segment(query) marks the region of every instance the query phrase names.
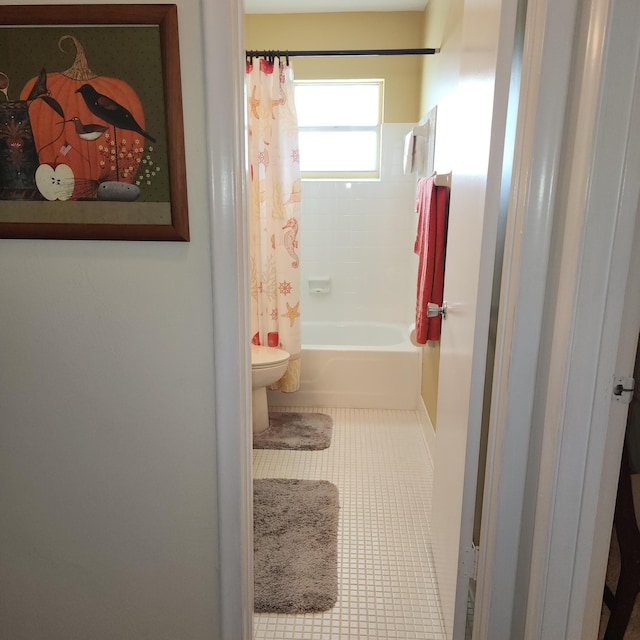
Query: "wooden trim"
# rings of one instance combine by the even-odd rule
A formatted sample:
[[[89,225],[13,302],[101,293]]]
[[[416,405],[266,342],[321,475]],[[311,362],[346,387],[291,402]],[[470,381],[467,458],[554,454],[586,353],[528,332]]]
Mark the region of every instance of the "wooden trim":
[[[158,25],[160,32],[164,103],[171,216],[171,224],[144,224],[57,222],[0,222],[0,238],[151,240],[189,241],[186,166],[183,125],[180,62],[178,35],[177,6],[173,4],[101,4],[96,5],[16,5],[0,7],[0,25],[42,26],[47,25]]]

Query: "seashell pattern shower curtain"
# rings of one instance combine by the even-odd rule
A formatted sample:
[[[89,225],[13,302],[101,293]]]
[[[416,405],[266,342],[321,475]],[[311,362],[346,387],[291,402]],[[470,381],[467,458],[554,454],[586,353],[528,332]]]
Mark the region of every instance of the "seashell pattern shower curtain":
[[[297,391],[300,383],[300,358],[301,342],[300,319],[300,279],[298,237],[300,215],[301,187],[298,141],[298,127],[294,101],[292,67],[278,58],[271,61],[260,58],[247,63],[246,75],[248,120],[248,188],[251,313],[251,335],[253,344],[284,348],[291,354],[288,368],[284,376],[272,387],[287,392]]]

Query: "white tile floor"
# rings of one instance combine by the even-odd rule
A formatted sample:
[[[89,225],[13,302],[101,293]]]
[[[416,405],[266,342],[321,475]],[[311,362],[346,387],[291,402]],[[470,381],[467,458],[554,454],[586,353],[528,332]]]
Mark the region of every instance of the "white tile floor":
[[[344,409],[314,409],[294,407],[287,411],[319,411],[331,415],[334,420],[332,445],[324,451],[288,451],[254,450],[253,471],[256,478],[271,477],[330,480],[339,488],[341,506],[338,539],[339,598],[335,607],[326,613],[298,615],[254,614],[254,640],[346,640],[366,638],[370,640],[444,640],[444,635],[429,539],[429,515],[431,503],[432,466],[416,412],[410,411]]]

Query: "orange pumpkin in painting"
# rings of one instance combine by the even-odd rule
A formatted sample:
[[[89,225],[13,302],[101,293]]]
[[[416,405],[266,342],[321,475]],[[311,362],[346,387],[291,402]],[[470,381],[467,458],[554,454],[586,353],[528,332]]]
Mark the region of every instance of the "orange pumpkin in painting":
[[[73,64],[67,71],[50,73],[46,75],[47,95],[58,102],[64,112],[64,118],[44,100],[35,99],[29,103],[29,114],[40,164],[48,164],[54,167],[60,164],[66,164],[72,169],[75,179],[73,198],[95,198],[99,183],[110,180],[131,183],[136,176],[144,151],[145,144],[143,136],[133,131],[117,129],[100,119],[89,110],[82,95],[76,90],[88,82],[98,92],[107,96],[131,112],[136,121],[144,128],[144,115],[141,102],[132,87],[122,80],[94,74],[89,68],[82,44],[73,36],[66,35],[61,37],[58,43],[62,51],[62,41],[72,40],[76,48],[76,56]],[[32,78],[23,88],[20,98],[26,101],[39,78]],[[82,132],[90,128],[95,132],[90,135]]]

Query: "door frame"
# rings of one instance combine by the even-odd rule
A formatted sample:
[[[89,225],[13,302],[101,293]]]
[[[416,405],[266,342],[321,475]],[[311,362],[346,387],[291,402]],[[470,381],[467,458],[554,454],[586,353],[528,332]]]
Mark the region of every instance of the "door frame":
[[[245,185],[244,50],[243,32],[244,8],[241,0],[201,1],[204,56],[205,105],[207,126],[204,137],[210,181],[209,190],[211,261],[211,282],[213,297],[213,349],[215,417],[217,484],[217,521],[218,564],[215,568],[219,596],[214,615],[218,622],[218,632],[215,637],[224,640],[251,640],[253,636],[253,544],[250,394],[251,390],[249,345],[247,249]]]
[[[563,153],[565,108],[576,86],[571,84],[573,44],[591,48],[596,60],[612,54],[614,38],[597,40],[605,32],[610,9],[631,10],[634,0],[592,0],[590,17],[571,38],[580,17],[578,0],[529,0],[523,81],[523,97],[516,150],[513,214],[507,231],[491,427],[481,544],[475,638],[508,639],[513,628],[526,628],[526,638],[563,637],[556,629],[582,629],[589,599],[572,585],[567,594],[555,601],[552,580],[556,572],[577,580],[584,571],[598,573],[598,558],[592,556],[598,512],[602,512],[611,477],[591,494],[586,490],[601,485],[607,438],[598,437],[598,418],[609,414],[610,375],[615,359],[608,358],[606,370],[598,371],[603,359],[585,362],[585,371],[577,369],[587,355],[617,348],[623,311],[589,314],[589,288],[584,271],[574,272],[575,296],[559,297],[547,277],[570,271],[571,264],[554,259],[557,204],[566,194],[557,179],[571,164]],[[244,223],[244,158],[242,5],[236,0],[202,4],[208,125],[206,139],[211,185],[212,284],[214,293],[214,353],[218,480],[220,635],[221,640],[251,640],[252,634],[251,500],[249,395],[250,389],[246,318],[246,289]],[[587,242],[598,229],[589,227],[573,259],[609,258],[606,283],[599,281],[598,299],[605,305],[621,295],[615,283],[628,272],[635,211],[618,208],[615,241],[626,250],[606,255]],[[550,345],[562,336],[561,328],[573,337],[563,352],[566,376],[559,387],[551,387]],[[577,439],[581,445],[586,432],[575,428],[585,394],[598,400],[589,404],[588,448],[569,446]],[[557,471],[582,468],[584,483],[572,483],[570,475]],[[582,96],[602,97],[589,82],[581,86]],[[590,162],[582,170],[595,185],[598,175]],[[552,417],[556,419],[538,441],[533,435]],[[588,342],[577,328],[593,331],[598,345]],[[552,469],[552,478],[538,484],[540,469]],[[535,541],[522,535],[527,526],[540,532]],[[583,208],[576,225],[598,212]],[[569,503],[580,507],[566,511],[574,516],[569,523],[561,507]],[[587,391],[578,384],[586,374],[592,383]],[[575,554],[561,553],[568,543]],[[603,334],[613,324],[614,334]]]
[[[639,193],[640,153],[640,121],[636,80],[639,69],[640,9],[631,0],[593,0],[587,3],[535,0],[529,3],[523,74],[523,103],[517,148],[518,160],[508,233],[496,369],[481,543],[475,638],[595,638],[600,605],[627,407],[611,401],[614,374],[632,375],[634,348],[621,349],[621,336],[637,334],[640,313],[637,289],[638,264],[631,263]]]

